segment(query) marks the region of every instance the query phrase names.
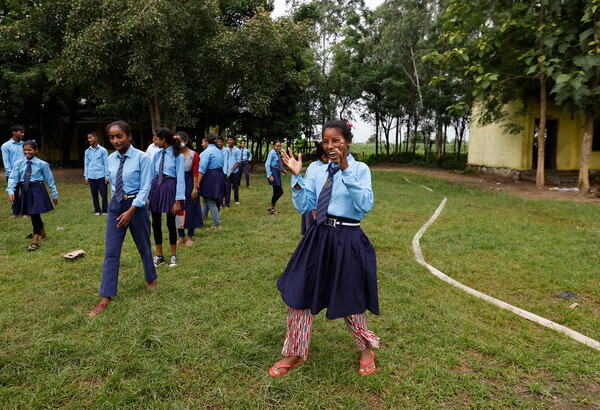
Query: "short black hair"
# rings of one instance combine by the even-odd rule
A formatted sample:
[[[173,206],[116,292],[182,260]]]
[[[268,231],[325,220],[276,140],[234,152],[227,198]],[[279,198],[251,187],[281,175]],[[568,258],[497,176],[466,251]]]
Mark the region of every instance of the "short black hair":
[[[205,138],[208,144],[214,144],[217,139],[217,136],[213,133],[209,133]]]
[[[27,146],[31,146],[32,148],[37,150],[38,149],[38,145],[36,141],[34,140],[29,140],[24,142],[23,147]]]
[[[23,126],[19,125],[14,125],[10,127],[10,131],[12,135],[13,132],[25,131],[25,128]]]

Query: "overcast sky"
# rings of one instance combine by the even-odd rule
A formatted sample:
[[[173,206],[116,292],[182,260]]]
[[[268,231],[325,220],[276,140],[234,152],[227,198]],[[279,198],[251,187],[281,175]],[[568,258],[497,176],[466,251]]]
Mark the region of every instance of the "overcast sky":
[[[358,118],[358,113],[354,116],[356,117],[353,121],[353,126],[354,142],[366,142],[370,135],[375,134],[374,125],[368,124],[364,122]],[[286,4],[285,0],[275,0],[274,5],[274,10],[272,14],[273,17],[277,17],[286,14]],[[384,2],[384,0],[365,0],[365,3],[369,8],[374,9],[378,6]]]

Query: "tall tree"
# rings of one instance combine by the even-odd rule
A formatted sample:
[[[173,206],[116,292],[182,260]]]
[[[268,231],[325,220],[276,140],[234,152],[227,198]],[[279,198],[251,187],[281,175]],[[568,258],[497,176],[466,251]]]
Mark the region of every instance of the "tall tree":
[[[551,91],[556,97],[557,103],[562,104],[567,112],[576,112],[585,116],[585,124],[581,147],[579,174],[578,183],[581,194],[589,192],[589,159],[591,148],[594,118],[600,107],[600,0],[564,2],[560,24],[555,29],[559,56],[550,62],[553,70],[552,74],[556,82]]]

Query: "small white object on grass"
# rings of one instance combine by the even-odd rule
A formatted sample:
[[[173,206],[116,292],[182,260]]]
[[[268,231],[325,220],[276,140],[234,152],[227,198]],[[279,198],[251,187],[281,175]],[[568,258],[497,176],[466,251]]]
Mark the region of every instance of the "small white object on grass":
[[[61,254],[64,258],[71,260],[75,259],[84,255],[85,253],[85,251],[81,249],[80,249],[69,252]]]

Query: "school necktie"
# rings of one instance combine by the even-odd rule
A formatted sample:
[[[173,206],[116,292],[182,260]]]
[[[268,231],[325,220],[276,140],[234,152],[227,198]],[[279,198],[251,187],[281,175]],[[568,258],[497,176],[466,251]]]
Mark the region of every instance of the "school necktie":
[[[278,158],[279,162],[278,167],[281,172],[285,171],[284,170],[284,168],[283,163],[281,159],[281,155],[278,151]]]
[[[161,184],[163,180],[164,175],[163,173],[164,169],[164,165],[166,150],[163,149],[162,153],[161,154],[161,158],[159,163],[158,176],[158,183]]]
[[[126,157],[124,157],[124,156],[120,158],[120,162],[119,167],[117,171],[115,185],[115,194],[116,200],[120,203],[123,199],[123,168]]]
[[[321,224],[325,221],[328,207],[331,196],[334,176],[335,174],[341,168],[337,167],[333,168],[331,163],[328,168],[328,177],[319,195],[317,203],[316,212],[316,221],[317,225]]]
[[[27,164],[25,172],[23,185],[24,191],[29,191],[32,169],[32,161],[27,161]]]

